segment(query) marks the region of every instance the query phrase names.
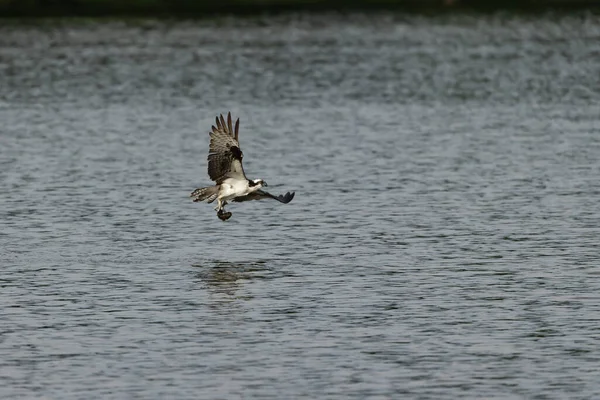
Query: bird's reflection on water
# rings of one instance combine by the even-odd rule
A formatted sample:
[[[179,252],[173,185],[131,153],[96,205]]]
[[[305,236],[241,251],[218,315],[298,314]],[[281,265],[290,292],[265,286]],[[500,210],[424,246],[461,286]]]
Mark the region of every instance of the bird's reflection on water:
[[[241,286],[244,281],[259,279],[268,279],[273,278],[273,272],[271,268],[266,265],[266,261],[260,260],[248,262],[231,262],[225,261],[213,260],[200,263],[191,264],[197,271],[195,275],[196,279],[205,284],[211,292],[226,294],[232,297]]]

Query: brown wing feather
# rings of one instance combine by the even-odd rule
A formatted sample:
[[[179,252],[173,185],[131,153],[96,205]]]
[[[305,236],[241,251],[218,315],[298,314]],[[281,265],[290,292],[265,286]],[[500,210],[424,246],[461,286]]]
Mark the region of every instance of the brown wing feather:
[[[233,137],[234,135],[234,133],[232,123],[231,113],[229,111],[227,119],[228,130]]]
[[[239,119],[237,119],[235,137],[231,117],[231,113],[228,113],[227,124],[222,114],[216,118],[216,127],[212,125],[212,130],[210,133],[210,145],[208,159],[208,173],[211,179],[219,184],[224,180],[228,178],[247,179],[243,170],[242,162],[243,154],[240,148],[237,139],[237,130],[239,127]]]
[[[285,204],[289,203],[295,196],[295,192],[288,192],[284,195],[280,195],[276,196],[262,190],[258,190],[245,196],[237,197],[231,201],[237,202],[241,202],[255,200],[259,200],[267,198],[273,199]]]

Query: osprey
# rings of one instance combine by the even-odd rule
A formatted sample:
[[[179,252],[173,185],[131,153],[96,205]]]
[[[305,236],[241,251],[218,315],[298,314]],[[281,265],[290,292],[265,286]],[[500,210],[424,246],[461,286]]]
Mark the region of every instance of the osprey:
[[[263,199],[267,198],[276,200],[287,205],[294,197],[295,192],[288,192],[284,195],[276,196],[260,189],[268,185],[263,179],[250,180],[246,177],[242,164],[243,155],[238,141],[239,125],[239,117],[235,123],[235,130],[232,124],[231,112],[227,114],[227,122],[222,115],[216,118],[216,124],[209,133],[210,137],[210,145],[208,159],[208,172],[210,179],[216,182],[215,186],[200,188],[193,191],[190,195],[194,202],[205,201],[211,203],[217,199],[217,216],[224,221],[231,217],[232,212],[225,212],[224,206],[230,201],[238,202]]]

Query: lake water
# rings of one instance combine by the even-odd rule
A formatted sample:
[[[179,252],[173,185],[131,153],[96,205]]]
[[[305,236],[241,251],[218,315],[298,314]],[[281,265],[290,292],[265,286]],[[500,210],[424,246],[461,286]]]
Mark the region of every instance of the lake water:
[[[377,14],[303,14],[190,21],[45,20],[0,22],[0,397],[62,399],[288,399],[466,399],[585,399],[600,398],[600,105],[600,17],[590,14],[519,16],[509,14],[441,16]],[[271,193],[297,192],[288,206],[269,200],[227,206],[234,216],[226,223],[217,219],[212,205],[190,202],[189,192],[210,183],[207,174],[208,132],[216,114],[230,111],[241,118],[240,138],[247,176],[267,180]]]

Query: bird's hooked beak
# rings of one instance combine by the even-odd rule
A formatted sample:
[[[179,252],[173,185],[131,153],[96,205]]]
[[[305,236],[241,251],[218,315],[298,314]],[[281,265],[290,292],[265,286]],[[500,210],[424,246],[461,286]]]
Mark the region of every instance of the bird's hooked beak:
[[[267,187],[268,186],[266,181],[263,181],[262,184],[263,187]]]

